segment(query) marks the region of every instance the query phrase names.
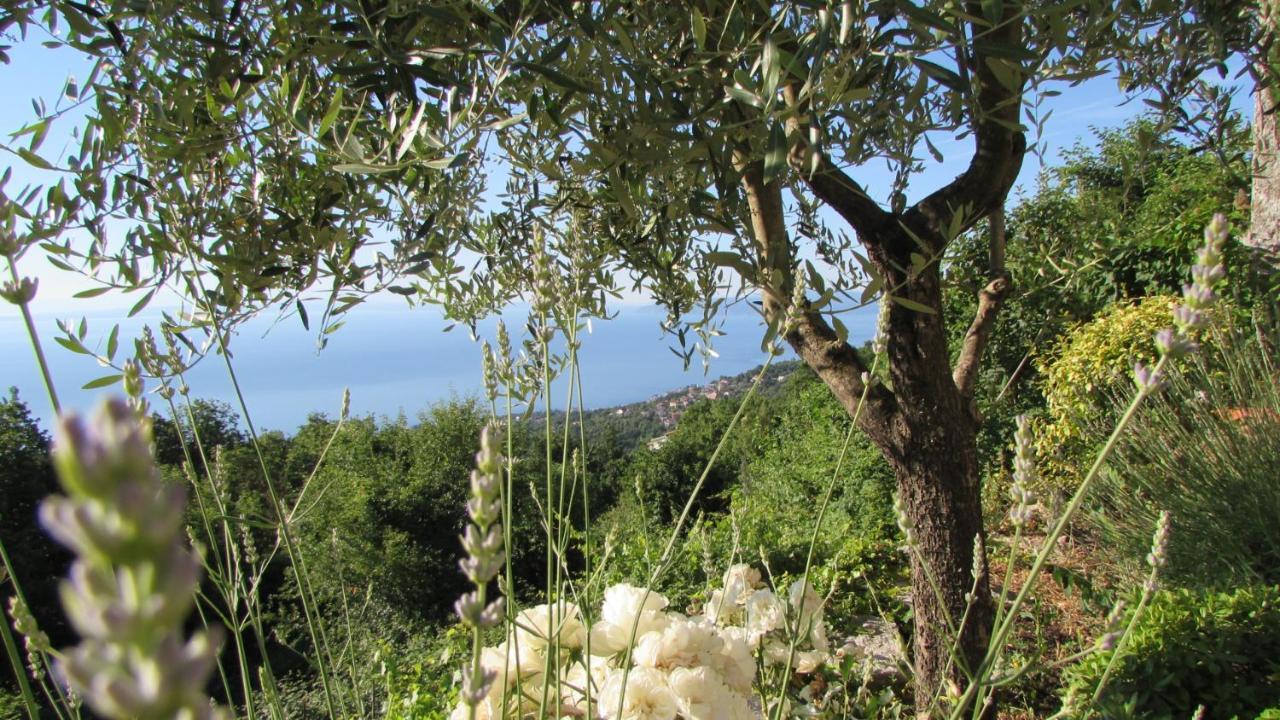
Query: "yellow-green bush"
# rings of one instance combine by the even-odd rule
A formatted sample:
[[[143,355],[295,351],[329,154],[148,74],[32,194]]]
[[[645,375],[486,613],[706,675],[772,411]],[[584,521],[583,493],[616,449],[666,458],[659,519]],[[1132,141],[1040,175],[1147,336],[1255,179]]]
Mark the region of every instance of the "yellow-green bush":
[[[1048,416],[1037,432],[1037,453],[1040,459],[1042,490],[1063,491],[1072,489],[1086,472],[1099,439],[1090,436],[1089,428],[1097,427],[1110,406],[1110,395],[1130,391],[1133,362],[1154,363],[1157,353],[1152,337],[1158,330],[1171,326],[1176,297],[1162,295],[1113,304],[1091,321],[1078,326],[1064,335],[1041,360],[1040,365]]]

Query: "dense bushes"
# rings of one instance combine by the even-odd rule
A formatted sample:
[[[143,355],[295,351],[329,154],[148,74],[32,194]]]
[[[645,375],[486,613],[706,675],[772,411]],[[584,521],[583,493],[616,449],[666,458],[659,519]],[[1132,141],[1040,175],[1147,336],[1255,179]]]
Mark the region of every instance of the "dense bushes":
[[[1037,433],[1037,447],[1043,481],[1049,488],[1070,492],[1087,470],[1098,439],[1092,431],[1116,417],[1107,413],[1110,397],[1131,387],[1133,362],[1153,363],[1156,357],[1156,349],[1152,339],[1158,330],[1171,325],[1175,298],[1168,296],[1152,296],[1137,302],[1113,305],[1092,321],[1081,325],[1064,335],[1046,355],[1041,368],[1048,421]]]
[[[1191,718],[1203,704],[1206,718],[1251,718],[1280,701],[1280,685],[1275,679],[1280,669],[1280,588],[1273,586],[1251,586],[1225,592],[1179,590],[1159,593],[1144,614],[1104,688],[1100,708],[1105,718]],[[1095,653],[1068,673],[1068,691],[1087,699],[1095,690],[1114,651]]]
[[[1172,579],[1191,585],[1218,586],[1236,581],[1280,583],[1280,489],[1275,468],[1280,467],[1280,396],[1274,359],[1252,333],[1237,335],[1225,330],[1221,351],[1211,358],[1197,357],[1184,371],[1173,375],[1164,393],[1149,402],[1115,450],[1097,488],[1097,511],[1091,517],[1102,530],[1108,555],[1131,566],[1142,562],[1159,511],[1170,512],[1172,528],[1168,571]],[[1100,435],[1105,428],[1093,427],[1090,434]]]

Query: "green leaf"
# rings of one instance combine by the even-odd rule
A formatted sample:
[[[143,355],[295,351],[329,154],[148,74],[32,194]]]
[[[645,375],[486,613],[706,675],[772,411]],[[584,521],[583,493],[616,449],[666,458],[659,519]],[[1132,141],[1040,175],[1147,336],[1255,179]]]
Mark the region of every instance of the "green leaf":
[[[343,163],[332,166],[335,171],[346,174],[380,174],[395,171],[395,167],[375,166],[362,163]]]
[[[54,165],[35,153],[25,148],[18,148],[17,153],[21,158],[29,164],[39,169],[50,170],[55,169]]]
[[[754,93],[737,85],[727,87],[727,91],[730,97],[745,104],[759,108],[764,106],[764,100]]]
[[[301,322],[305,330],[309,330],[309,319],[307,311],[303,303],[300,299],[295,301],[296,308]]]
[[[528,112],[521,112],[508,117],[494,121],[484,126],[484,130],[499,131],[513,126],[525,120],[528,116]]]
[[[54,339],[58,344],[70,351],[79,354],[91,354],[81,343],[74,338],[55,336]]]
[[[96,287],[75,293],[73,296],[75,298],[84,299],[98,297],[108,292],[113,288],[107,287]]]
[[[953,70],[920,58],[914,58],[912,62],[931,78],[950,89],[959,92],[966,91],[968,86],[957,72]]]
[[[839,342],[843,343],[847,342],[849,335],[848,327],[837,317],[832,316],[831,320]]]
[[[337,91],[334,94],[323,117],[317,130],[316,134],[320,136],[324,135],[334,123],[341,109],[343,97],[343,85],[338,85]]]
[[[934,29],[940,30],[950,35],[956,35],[960,32],[955,25],[941,16],[929,10],[917,6],[911,1],[899,3],[898,6],[910,19]]]
[[[120,326],[117,324],[113,326],[107,341],[106,354],[108,360],[113,360],[118,348],[119,332]]]
[[[1014,62],[998,58],[988,57],[985,61],[988,68],[997,81],[1007,90],[1014,92],[1019,90],[1021,83],[1021,66]]]
[[[691,27],[696,46],[700,49],[705,49],[706,33],[706,21],[697,7],[693,7],[691,11]]]
[[[154,287],[153,289],[144,294],[144,296],[134,304],[127,314],[128,317],[132,317],[136,315],[147,306],[156,293],[156,289]]]
[[[780,122],[774,121],[771,128],[768,149],[765,156],[763,174],[765,183],[768,184],[781,175],[786,165],[787,152],[789,148],[785,132]]]
[[[890,300],[901,306],[914,311],[929,314],[936,314],[935,309],[931,307],[915,301],[902,297],[894,295],[889,295]]]
[[[82,389],[89,390],[106,387],[117,384],[123,377],[119,374],[104,376],[91,381],[82,386]]]
[[[425,162],[424,165],[432,169],[441,170],[449,169],[456,166],[459,161],[459,158],[464,157],[461,153],[457,155],[452,155],[437,159]]]
[[[716,266],[728,267],[734,270],[745,279],[750,280],[755,274],[754,268],[742,256],[737,253],[721,251],[713,251],[706,254],[706,260]]]
[[[582,81],[567,75],[550,67],[536,63],[528,62],[514,63],[518,67],[532,71],[546,78],[555,84],[567,89],[576,90],[590,95],[592,89]]]
[[[773,98],[777,90],[781,77],[781,68],[778,47],[771,36],[767,36],[764,40],[761,63],[761,69],[763,81],[763,93],[766,98]]]

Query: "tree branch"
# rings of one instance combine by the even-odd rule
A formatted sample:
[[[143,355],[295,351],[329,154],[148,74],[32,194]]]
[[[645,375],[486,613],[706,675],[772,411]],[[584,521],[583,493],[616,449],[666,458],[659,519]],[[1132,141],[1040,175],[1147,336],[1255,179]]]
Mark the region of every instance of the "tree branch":
[[[923,237],[950,239],[947,235],[954,214],[965,212],[960,231],[967,230],[1001,204],[1019,174],[1026,149],[1025,135],[1020,129],[1019,115],[1026,72],[1017,63],[989,54],[985,48],[1002,46],[1017,47],[1021,46],[1021,16],[1011,4],[1006,3],[1003,22],[988,30],[983,29],[983,42],[970,44],[972,77],[977,85],[976,103],[972,111],[976,149],[968,167],[951,182],[918,202],[903,214],[903,222],[914,229],[926,228],[929,232],[919,234]],[[991,63],[1001,64],[1014,81],[1014,87],[1006,87],[991,69]],[[966,10],[976,17],[984,17],[982,4],[969,2]]]
[[[1003,205],[999,205],[990,215],[989,282],[979,294],[977,311],[964,339],[953,372],[953,380],[961,396],[972,402],[977,373],[980,368],[983,353],[992,333],[999,311],[1012,286],[1004,261],[1005,255],[1006,237]]]
[[[783,88],[786,104],[796,110],[787,121],[787,129],[791,136],[801,138],[791,149],[788,158],[790,166],[808,185],[817,197],[837,212],[856,232],[860,241],[872,251],[873,245],[888,234],[885,230],[897,224],[897,218],[869,197],[864,188],[831,162],[829,155],[820,148],[813,147],[808,138],[815,127],[808,118],[807,110],[799,99],[797,82],[790,82]]]
[[[1008,277],[1000,277],[990,281],[984,289],[980,291],[978,307],[973,320],[965,336],[953,373],[953,379],[960,394],[967,399],[972,399],[978,371],[980,368],[982,356],[991,334],[1000,308],[1012,285]]]
[[[792,308],[794,288],[794,250],[786,229],[780,180],[764,183],[763,162],[750,160],[745,153],[735,152],[734,158],[749,205],[751,226],[758,250],[758,286],[762,291],[765,316],[772,323],[786,324],[784,338],[802,359],[827,385],[849,413],[853,414],[865,390],[863,377],[871,371],[861,354],[846,341],[842,341],[818,311],[810,310],[806,300],[802,308]],[[874,418],[879,425],[893,414],[897,401],[883,385],[877,384],[866,391],[867,403],[863,410],[863,418]]]

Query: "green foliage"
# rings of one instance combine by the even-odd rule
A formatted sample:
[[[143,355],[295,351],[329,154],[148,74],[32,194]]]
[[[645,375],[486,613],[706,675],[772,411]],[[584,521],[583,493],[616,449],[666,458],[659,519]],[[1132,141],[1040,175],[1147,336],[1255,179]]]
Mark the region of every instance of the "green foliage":
[[[15,579],[23,588],[33,613],[43,630],[57,642],[63,642],[71,638],[66,623],[58,609],[57,577],[70,563],[71,555],[50,539],[37,522],[37,507],[44,497],[58,490],[59,485],[49,458],[49,438],[31,415],[26,403],[18,397],[16,389],[11,389],[8,397],[0,399],[0,538],[14,566]],[[0,601],[7,613],[11,585],[0,581]]]
[[[1013,434],[1013,419],[1019,414],[1036,412],[1046,404],[1041,392],[1041,366],[1031,359],[1045,356],[1074,325],[1089,321],[1116,301],[1133,301],[1145,295],[1180,293],[1209,217],[1215,212],[1228,211],[1234,229],[1248,225],[1247,205],[1237,200],[1249,188],[1248,134],[1236,115],[1220,118],[1213,142],[1190,147],[1146,118],[1119,129],[1098,131],[1096,146],[1079,144],[1067,153],[1061,166],[1045,169],[1034,194],[1019,201],[1007,214],[1007,268],[1015,287],[1004,303],[988,345],[976,395],[985,423],[979,435],[979,449],[991,473]],[[953,353],[957,352],[974,312],[979,291],[988,280],[987,228],[983,226],[957,239],[947,271],[948,301],[945,305]],[[1253,264],[1234,239],[1227,248],[1228,275],[1233,281],[1222,290],[1237,308],[1248,308],[1265,299],[1252,275]]]
[[[176,420],[158,415],[152,417],[152,422],[156,459],[159,464],[180,467],[186,459],[183,450],[184,442],[192,453],[198,475],[205,474],[204,460],[195,449],[197,438],[207,453],[212,453],[215,448],[230,450],[246,445],[247,439],[240,427],[239,416],[227,403],[196,398],[187,403],[178,402],[180,417]]]
[[[849,416],[828,388],[809,369],[799,369],[788,379],[785,390],[772,411],[766,434],[752,439],[754,455],[747,469],[741,490],[742,510],[792,512],[801,507],[816,508],[840,463],[840,475],[836,480],[829,518],[844,527],[821,533],[824,537],[835,538],[850,534],[872,537],[890,537],[896,524],[892,510],[894,477],[885,460],[862,432],[854,430],[842,464],[840,457],[843,444],[851,426]],[[808,524],[785,523],[792,528]]]
[[[679,605],[697,602],[709,584],[714,585],[730,562],[762,562],[779,577],[794,577],[803,572],[818,506],[833,475],[850,422],[847,413],[811,371],[797,367],[778,393],[740,425],[717,462],[730,458],[723,475],[710,474],[722,492],[718,502],[703,504],[698,522],[679,542],[676,558],[657,588]],[[835,619],[876,613],[875,602],[863,583],[871,583],[882,596],[903,581],[904,558],[897,551],[896,528],[892,510],[893,476],[882,457],[860,431],[854,433],[815,547],[813,578],[821,588],[838,581],[848,588],[830,611]],[[598,547],[609,546],[601,584],[646,579],[670,532],[669,517],[679,487],[687,494],[718,439],[736,402],[719,400],[694,404],[658,451],[639,450],[629,471],[634,483],[611,511],[597,519]]]
[[[0,720],[16,720],[25,716],[26,712],[25,705],[21,696],[4,688],[0,688]]]
[[[645,491],[645,499],[658,519],[668,523],[678,517],[743,400],[739,397],[712,400],[704,399],[693,403],[683,412],[677,425],[655,449],[637,448],[626,474],[631,478],[640,478]],[[728,437],[715,463],[710,466],[694,509],[709,512],[723,511],[727,506],[725,491],[734,485],[748,460],[752,457],[752,444],[766,401],[754,397],[732,436]]]
[[[377,600],[412,617],[440,619],[466,585],[456,566],[467,495],[467,478],[473,466],[477,437],[488,418],[474,401],[456,401],[432,407],[414,427],[402,419],[380,427],[371,419],[350,419],[339,431],[304,500],[300,529],[313,559],[313,572],[333,587],[340,576],[346,586],[362,589],[371,586]],[[332,422],[314,417],[293,442],[303,458],[294,465],[303,468],[333,432]]]
[[[1097,484],[1097,509],[1091,519],[1103,532],[1103,550],[1129,568],[1142,564],[1156,518],[1162,509],[1171,515],[1168,573],[1173,580],[1194,585],[1220,586],[1241,581],[1280,583],[1280,488],[1276,481],[1276,467],[1280,465],[1280,395],[1273,355],[1258,339],[1261,333],[1225,331],[1215,343],[1222,349],[1213,357],[1196,356],[1183,371],[1172,375],[1166,389],[1141,412],[1108,461],[1108,471]],[[1098,436],[1104,429],[1092,427],[1090,435]]]
[[[1153,296],[1134,303],[1119,303],[1104,311],[1093,321],[1080,325],[1063,336],[1040,362],[1048,419],[1035,435],[1042,481],[1046,489],[1069,491],[1086,473],[1090,457],[1101,439],[1090,431],[1116,417],[1108,412],[1112,394],[1122,394],[1130,387],[1133,362],[1140,361],[1149,364],[1155,361],[1157,351],[1152,338],[1161,329],[1172,325],[1172,313],[1176,300],[1170,296]]]
[[[1105,718],[1191,718],[1199,705],[1205,705],[1205,718],[1251,717],[1280,701],[1280,686],[1275,679],[1280,667],[1280,589],[1274,586],[1250,586],[1224,592],[1181,590],[1158,592],[1131,635],[1124,656],[1119,658],[1097,708]],[[1067,689],[1085,700],[1094,692],[1113,651],[1100,651],[1067,671]]]
[[[470,650],[470,636],[459,625],[423,633],[424,640],[412,649],[386,647],[380,656],[383,667],[382,672],[387,690],[385,720],[444,720],[456,704],[455,674],[460,663]]]

